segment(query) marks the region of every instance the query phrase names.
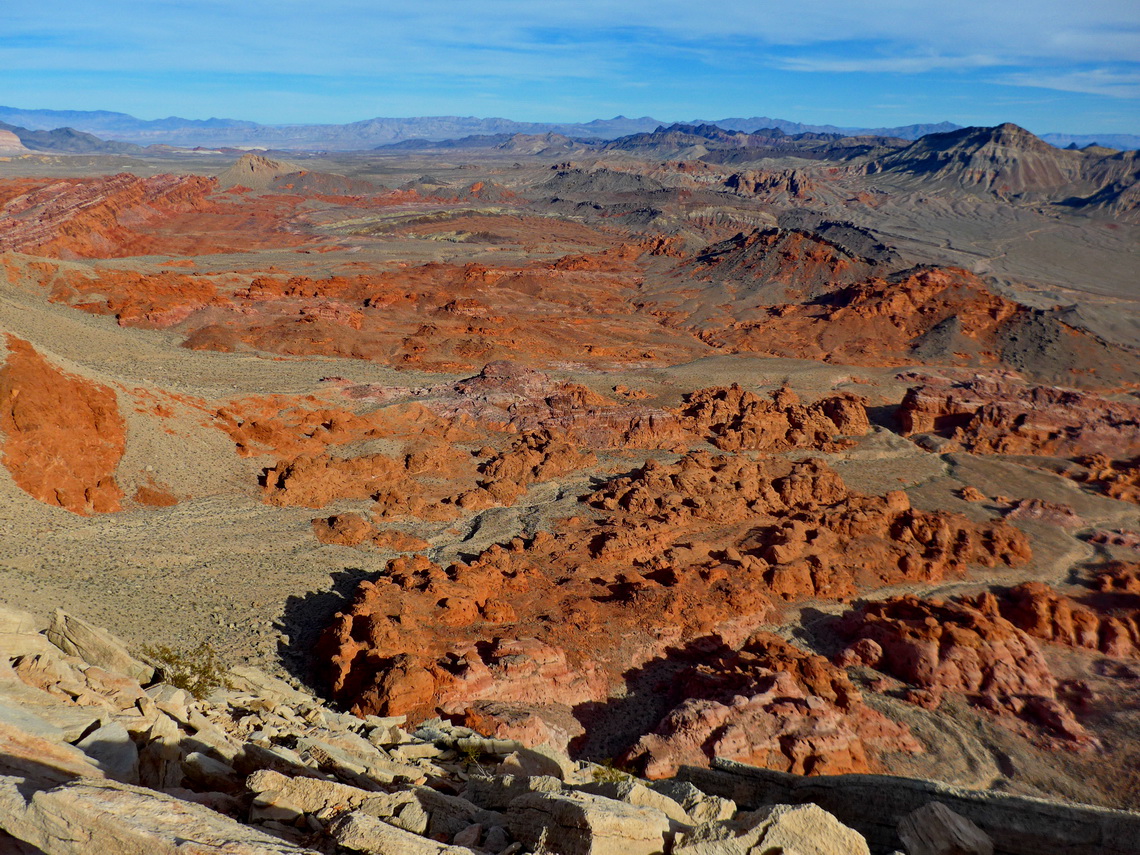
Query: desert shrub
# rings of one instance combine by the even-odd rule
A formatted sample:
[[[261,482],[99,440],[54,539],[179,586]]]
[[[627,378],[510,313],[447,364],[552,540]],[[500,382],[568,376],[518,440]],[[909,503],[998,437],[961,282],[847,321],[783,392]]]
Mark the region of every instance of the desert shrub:
[[[161,671],[163,680],[171,685],[189,692],[193,697],[201,699],[217,688],[230,686],[226,676],[227,669],[219,655],[209,643],[203,642],[196,647],[186,650],[178,651],[165,645],[144,646],[142,652],[152,665]]]
[[[601,764],[595,764],[592,773],[593,780],[598,783],[616,783],[625,781],[633,780],[633,776],[619,768],[613,759],[604,759]]]

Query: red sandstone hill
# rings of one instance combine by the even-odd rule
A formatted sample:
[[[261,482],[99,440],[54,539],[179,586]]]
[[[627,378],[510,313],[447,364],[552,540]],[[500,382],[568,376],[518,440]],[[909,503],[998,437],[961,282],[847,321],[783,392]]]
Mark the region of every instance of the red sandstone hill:
[[[158,220],[172,213],[203,209],[207,205],[206,197],[216,186],[211,179],[189,176],[160,175],[145,179],[124,173],[103,179],[67,180],[49,183],[5,202],[0,219],[0,251],[13,249],[40,254],[68,257],[109,257],[125,254],[124,249],[135,240],[135,228]]]
[[[922,266],[886,277],[873,277],[808,301],[756,307],[721,305],[721,314],[704,317],[695,313],[686,317],[671,313],[670,322],[693,329],[709,344],[725,349],[858,365],[902,365],[917,362],[947,365],[1007,366],[1038,380],[1076,385],[1115,385],[1140,376],[1140,353],[1108,344],[1091,333],[1069,326],[1054,312],[1032,309],[993,293],[979,277],[960,268]]]

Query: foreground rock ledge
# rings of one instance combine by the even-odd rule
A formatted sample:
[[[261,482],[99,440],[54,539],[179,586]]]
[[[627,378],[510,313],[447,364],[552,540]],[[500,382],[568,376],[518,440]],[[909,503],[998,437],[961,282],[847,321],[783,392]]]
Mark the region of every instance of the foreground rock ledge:
[[[27,780],[8,776],[0,778],[0,825],[6,832],[52,855],[90,855],[97,852],[119,855],[186,855],[190,853],[215,853],[229,855],[301,855],[315,850],[293,845],[200,805],[150,790],[109,781],[81,779],[48,789],[27,791]]]

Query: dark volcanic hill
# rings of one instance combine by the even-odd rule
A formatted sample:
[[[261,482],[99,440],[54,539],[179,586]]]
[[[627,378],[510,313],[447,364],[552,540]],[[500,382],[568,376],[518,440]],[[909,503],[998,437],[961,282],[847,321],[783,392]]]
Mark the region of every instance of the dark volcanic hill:
[[[738,164],[769,158],[788,156],[816,160],[845,160],[870,154],[879,156],[907,145],[906,141],[898,138],[873,136],[845,137],[840,134],[808,132],[789,134],[777,128],[764,128],[751,133],[728,130],[713,124],[686,125],[678,124],[659,127],[650,133],[641,133],[620,138],[604,145],[604,150],[628,152],[647,157],[699,159],[709,163]]]
[[[868,173],[884,172],[910,177],[928,185],[956,187],[1005,199],[1062,203],[1072,207],[1108,209],[1119,214],[1128,214],[1136,210],[1134,187],[1140,175],[1136,152],[1119,152],[1097,147],[1080,150],[1055,148],[1017,125],[1008,123],[991,128],[974,127],[923,137],[900,151],[885,156],[869,164]]]
[[[1082,153],[1056,149],[1017,125],[1007,123],[993,128],[973,127],[945,133],[927,135],[899,152],[882,158],[873,169],[911,174],[929,181],[950,183],[969,188],[976,188],[1003,196],[1022,196],[1026,194],[1051,194],[1080,179]]]

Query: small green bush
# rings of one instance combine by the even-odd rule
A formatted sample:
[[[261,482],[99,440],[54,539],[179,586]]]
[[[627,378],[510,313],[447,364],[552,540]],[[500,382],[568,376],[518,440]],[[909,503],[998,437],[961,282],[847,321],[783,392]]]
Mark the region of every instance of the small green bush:
[[[143,655],[161,672],[164,681],[177,688],[185,690],[199,700],[217,688],[230,686],[226,676],[227,668],[214,648],[206,641],[194,648],[182,651],[177,651],[165,645],[149,645],[142,648]]]
[[[604,759],[601,764],[596,764],[592,771],[592,777],[595,782],[600,783],[616,783],[624,781],[633,780],[633,776],[617,767],[613,759]]]

